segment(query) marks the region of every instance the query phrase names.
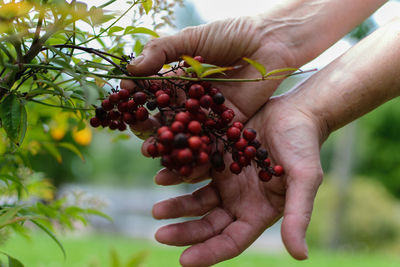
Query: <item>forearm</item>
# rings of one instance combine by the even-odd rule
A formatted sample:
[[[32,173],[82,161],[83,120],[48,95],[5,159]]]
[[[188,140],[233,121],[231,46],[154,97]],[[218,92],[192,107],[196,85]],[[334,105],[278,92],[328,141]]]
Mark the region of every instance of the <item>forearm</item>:
[[[387,101],[400,95],[400,52],[399,48],[400,40],[400,20],[398,19],[388,24],[375,32],[350,49],[350,50],[311,78],[307,83],[302,85],[293,92],[295,101],[301,110],[305,110],[319,121],[326,136],[331,132],[339,128],[370,111]]]
[[[282,2],[274,8],[266,13],[260,16],[261,21],[260,26],[265,36],[273,35],[288,46],[289,51],[293,54],[294,65],[299,66],[313,59],[358,25],[369,16],[388,0],[290,0],[282,1]]]

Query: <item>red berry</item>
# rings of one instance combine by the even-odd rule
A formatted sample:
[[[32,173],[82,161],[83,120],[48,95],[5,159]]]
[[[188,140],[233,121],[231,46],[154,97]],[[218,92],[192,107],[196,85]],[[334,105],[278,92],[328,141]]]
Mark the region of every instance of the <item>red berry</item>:
[[[95,128],[99,127],[101,124],[101,122],[99,118],[95,117],[94,117],[90,119],[90,125]]]
[[[119,123],[116,121],[111,121],[109,125],[109,127],[111,130],[115,130],[118,129]]]
[[[213,104],[211,107],[212,111],[213,111],[218,114],[222,114],[226,109],[227,111],[227,107],[223,104],[219,105]]]
[[[166,126],[161,126],[161,127],[157,129],[157,132],[158,136],[162,136],[161,135],[164,131],[168,131],[170,129]]]
[[[271,163],[271,160],[268,158],[264,160],[263,163],[265,167],[269,167]]]
[[[256,132],[255,130],[250,128],[245,128],[243,132],[243,136],[246,140],[251,141],[255,139],[256,137]]]
[[[180,150],[178,153],[178,159],[179,163],[184,164],[188,164],[192,162],[193,160],[193,155],[192,151],[188,148],[187,148]]]
[[[200,152],[197,159],[197,163],[200,165],[208,163],[209,157],[207,153],[202,151],[203,152]]]
[[[106,99],[104,99],[101,104],[101,105],[105,111],[109,111],[113,109],[114,107],[114,106],[108,98]]]
[[[279,165],[277,165],[273,167],[273,171],[275,176],[279,176],[283,175],[284,171],[283,167]]]
[[[109,114],[111,119],[112,120],[117,120],[119,119],[121,115],[120,112],[113,110],[112,111],[111,110]]]
[[[143,107],[139,107],[136,112],[136,119],[139,121],[144,121],[148,119],[149,114],[147,109]]]
[[[195,56],[194,59],[201,63],[204,63],[204,58],[201,56]]]
[[[176,133],[180,133],[185,131],[185,126],[182,122],[178,121],[174,121],[176,122],[173,122],[171,126],[171,130]]]
[[[134,100],[129,100],[127,103],[127,108],[129,112],[131,112],[136,111],[137,107],[137,105]]]
[[[169,95],[170,97],[172,94],[172,90],[169,88],[163,88],[164,93]]]
[[[155,96],[157,97],[162,94],[164,94],[166,93],[162,90],[158,90],[157,92],[156,90]]]
[[[191,166],[187,165],[182,166],[179,170],[179,174],[186,177],[190,176],[190,174],[191,174],[193,170]]]
[[[186,101],[185,106],[186,108],[189,112],[194,113],[198,111],[200,107],[199,101],[197,99],[193,99],[191,98]]]
[[[159,107],[164,108],[162,107],[167,107],[170,103],[170,96],[167,94],[164,93],[157,96],[157,103]]]
[[[242,130],[244,126],[243,125],[241,122],[235,122],[231,125],[233,126],[241,130]]]
[[[188,125],[188,129],[191,133],[195,135],[199,135],[200,134],[202,129],[201,130],[201,126],[200,122],[196,121],[191,121]]]
[[[202,108],[203,106],[203,108],[207,109],[212,106],[213,102],[213,100],[211,96],[209,95],[205,95],[200,98],[200,104]]]
[[[239,156],[238,162],[240,165],[240,166],[244,167],[250,164],[250,160],[244,156]]]
[[[201,138],[202,142],[206,144],[210,144],[211,141],[209,137],[205,135],[201,136]]]
[[[188,94],[190,98],[194,98],[199,99],[204,95],[205,91],[203,87],[199,84],[193,84],[189,89]]]
[[[118,93],[121,100],[128,100],[130,95],[130,92],[126,89],[121,89]]]
[[[109,97],[110,102],[113,104],[118,104],[120,100],[120,97],[118,93],[112,93]]]
[[[241,132],[241,130],[239,128],[235,127],[230,127],[229,129],[228,127],[227,133],[227,137],[229,141],[235,141],[239,140]]]
[[[244,150],[244,154],[246,158],[251,159],[253,159],[255,157],[256,153],[256,148],[252,146],[247,146]]]
[[[204,125],[208,128],[215,128],[216,124],[216,123],[213,119],[209,118],[209,120],[208,118]]]
[[[121,121],[119,121],[118,126],[118,130],[121,131],[125,131],[127,128],[125,123]]]
[[[220,93],[219,89],[215,88],[211,88],[209,92],[209,95],[212,97],[218,93]]]
[[[233,162],[230,166],[230,168],[231,172],[235,174],[239,174],[241,172],[242,168],[237,162]]]
[[[202,141],[200,137],[196,136],[193,136],[188,139],[189,148],[193,150],[194,151],[196,151],[200,149],[202,145]]]
[[[189,113],[185,112],[178,112],[180,113],[176,114],[175,119],[177,121],[179,121],[186,125],[187,124],[190,122],[190,117]]]
[[[161,155],[165,155],[169,152],[169,148],[168,150],[167,147],[160,143],[157,143],[157,150],[160,156]]]
[[[147,98],[146,94],[143,92],[138,92],[133,95],[134,102],[135,101],[138,105],[142,105],[146,102]]]
[[[128,110],[128,102],[120,102],[118,105],[118,109],[121,113],[129,111]]]
[[[248,143],[244,138],[240,138],[239,141],[238,141],[235,143],[235,147],[237,150],[242,151],[246,148]]]
[[[169,169],[171,169],[173,165],[173,160],[171,156],[169,155],[164,155],[163,157],[162,155],[161,161],[161,165]]]
[[[205,122],[207,119],[207,115],[201,110],[199,110],[196,114],[194,119],[199,121],[201,122]]]
[[[125,112],[124,114],[123,112],[123,121],[128,124],[130,125],[135,124],[136,120],[136,114],[133,114]]]
[[[172,144],[172,143],[174,139],[174,134],[169,130],[165,130],[167,131],[163,131],[160,135],[160,142],[165,145],[167,145]]]
[[[111,121],[109,118],[105,118],[101,120],[101,123],[102,127],[106,127],[110,125]]]
[[[269,172],[264,170],[260,170],[260,173],[259,171],[258,175],[260,179],[261,180],[265,182],[269,182],[267,181],[271,180],[272,176]]]
[[[159,155],[158,153],[158,149],[156,144],[151,144],[147,147],[147,151],[149,155],[153,158],[157,157]]]
[[[249,142],[249,145],[254,146],[257,150],[261,145],[260,141],[256,140],[258,139],[253,139],[253,140]]]
[[[160,87],[156,84],[151,84],[148,89],[149,91],[153,93],[153,94],[159,90],[160,90]]]

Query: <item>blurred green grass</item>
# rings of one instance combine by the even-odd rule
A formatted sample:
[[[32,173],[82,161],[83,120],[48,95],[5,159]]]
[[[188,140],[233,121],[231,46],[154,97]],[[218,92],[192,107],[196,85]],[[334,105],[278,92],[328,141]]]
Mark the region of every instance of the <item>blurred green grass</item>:
[[[62,253],[55,243],[50,238],[43,234],[33,234],[30,241],[20,236],[13,236],[6,244],[1,246],[2,250],[19,259],[24,263],[26,267],[87,267],[94,266],[111,267],[110,252],[112,248],[116,250],[122,262],[125,262],[133,255],[144,251],[148,253],[143,267],[171,267],[180,266],[178,260],[181,252],[184,248],[179,248],[163,246],[152,242],[114,235],[80,235],[74,234],[60,238],[67,252],[67,259],[64,261]],[[286,252],[271,254],[266,246],[265,253],[260,251],[248,250],[238,257],[215,266],[224,267],[251,267],[255,266],[282,267],[302,267],[306,266],[315,267],[343,267],[348,266],[355,267],[359,266],[366,267],[374,267],[378,266],[393,267],[400,265],[400,257],[390,256],[383,254],[360,253],[319,251],[311,248],[309,260],[301,262],[293,260]]]

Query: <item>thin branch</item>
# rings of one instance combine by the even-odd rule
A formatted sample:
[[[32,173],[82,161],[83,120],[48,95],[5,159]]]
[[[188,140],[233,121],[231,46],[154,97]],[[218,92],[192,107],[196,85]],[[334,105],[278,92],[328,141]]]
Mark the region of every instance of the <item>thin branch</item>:
[[[27,99],[27,101],[35,102],[36,103],[51,107],[56,108],[60,108],[70,110],[77,110],[88,111],[92,111],[95,109],[93,108],[83,108],[71,107],[55,105],[43,102],[33,99]]]
[[[310,70],[294,72],[293,74],[272,76],[264,78],[256,78],[252,79],[246,78],[238,78],[234,79],[224,78],[202,78],[182,76],[167,76],[159,77],[161,76],[141,77],[131,76],[111,75],[98,73],[86,72],[79,72],[77,69],[76,72],[90,76],[94,76],[113,79],[128,80],[172,80],[197,81],[225,82],[258,82],[277,79],[278,78],[283,79],[288,77],[302,74],[316,71],[318,69],[312,69]],[[9,68],[14,69],[18,69],[22,67],[31,68],[48,69],[55,70],[64,71],[64,68],[51,65],[37,64],[21,64],[17,65],[6,63],[4,65]]]
[[[120,60],[122,61],[126,60],[124,58],[111,54],[103,51],[92,48],[89,48],[76,45],[64,44],[61,44],[57,45],[52,45],[52,47],[57,48],[68,48],[81,50],[89,53],[93,53],[95,52],[115,58]],[[44,47],[40,50],[43,51],[49,49],[45,47]]]

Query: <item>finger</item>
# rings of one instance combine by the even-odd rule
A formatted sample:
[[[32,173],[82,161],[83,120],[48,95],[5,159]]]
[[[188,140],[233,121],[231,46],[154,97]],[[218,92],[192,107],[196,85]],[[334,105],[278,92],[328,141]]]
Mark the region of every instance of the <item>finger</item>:
[[[184,177],[177,173],[177,172],[166,169],[163,169],[158,172],[155,177],[155,182],[156,184],[165,186],[170,185],[174,185],[179,184],[184,182],[187,183],[197,183],[206,179],[210,178],[209,174],[210,166],[209,164],[204,164],[206,165],[195,167],[193,170],[192,174],[187,177]]]
[[[150,116],[147,120],[143,121],[138,121],[134,124],[130,125],[131,130],[135,133],[138,132],[154,132],[160,125],[160,123],[158,119],[154,116]]]
[[[305,238],[307,228],[309,224],[312,212],[315,196],[322,179],[322,172],[321,168],[315,168],[305,169],[303,168],[299,170],[291,172],[287,179],[287,184],[286,201],[281,229],[282,239],[289,253],[295,258],[299,260],[308,259],[308,250]]]
[[[166,200],[156,203],[153,207],[152,213],[154,218],[159,219],[167,219],[183,217],[188,216],[201,216],[208,212],[212,209],[219,205],[220,201],[219,196],[211,184],[209,184],[195,191],[191,194],[189,194]]]
[[[242,221],[234,221],[219,234],[205,241],[205,242],[194,245],[184,251],[181,256],[180,260],[181,266],[194,266],[198,267],[203,266],[210,266],[219,262],[235,257],[245,250],[257,238],[260,233],[258,229],[246,222]]]
[[[144,48],[143,53],[130,63],[127,67],[128,71],[135,76],[144,76],[154,74],[160,70],[164,64],[178,60],[181,55],[188,55],[192,56],[195,52],[197,40],[194,37],[194,31],[192,27],[177,34],[171,36],[154,39],[149,42]]]
[[[156,232],[155,237],[158,242],[165,244],[177,246],[184,246],[193,244],[201,242],[221,233],[227,226],[233,222],[233,218],[224,210],[220,208],[216,208],[201,219],[192,221],[168,225],[161,228]]]

